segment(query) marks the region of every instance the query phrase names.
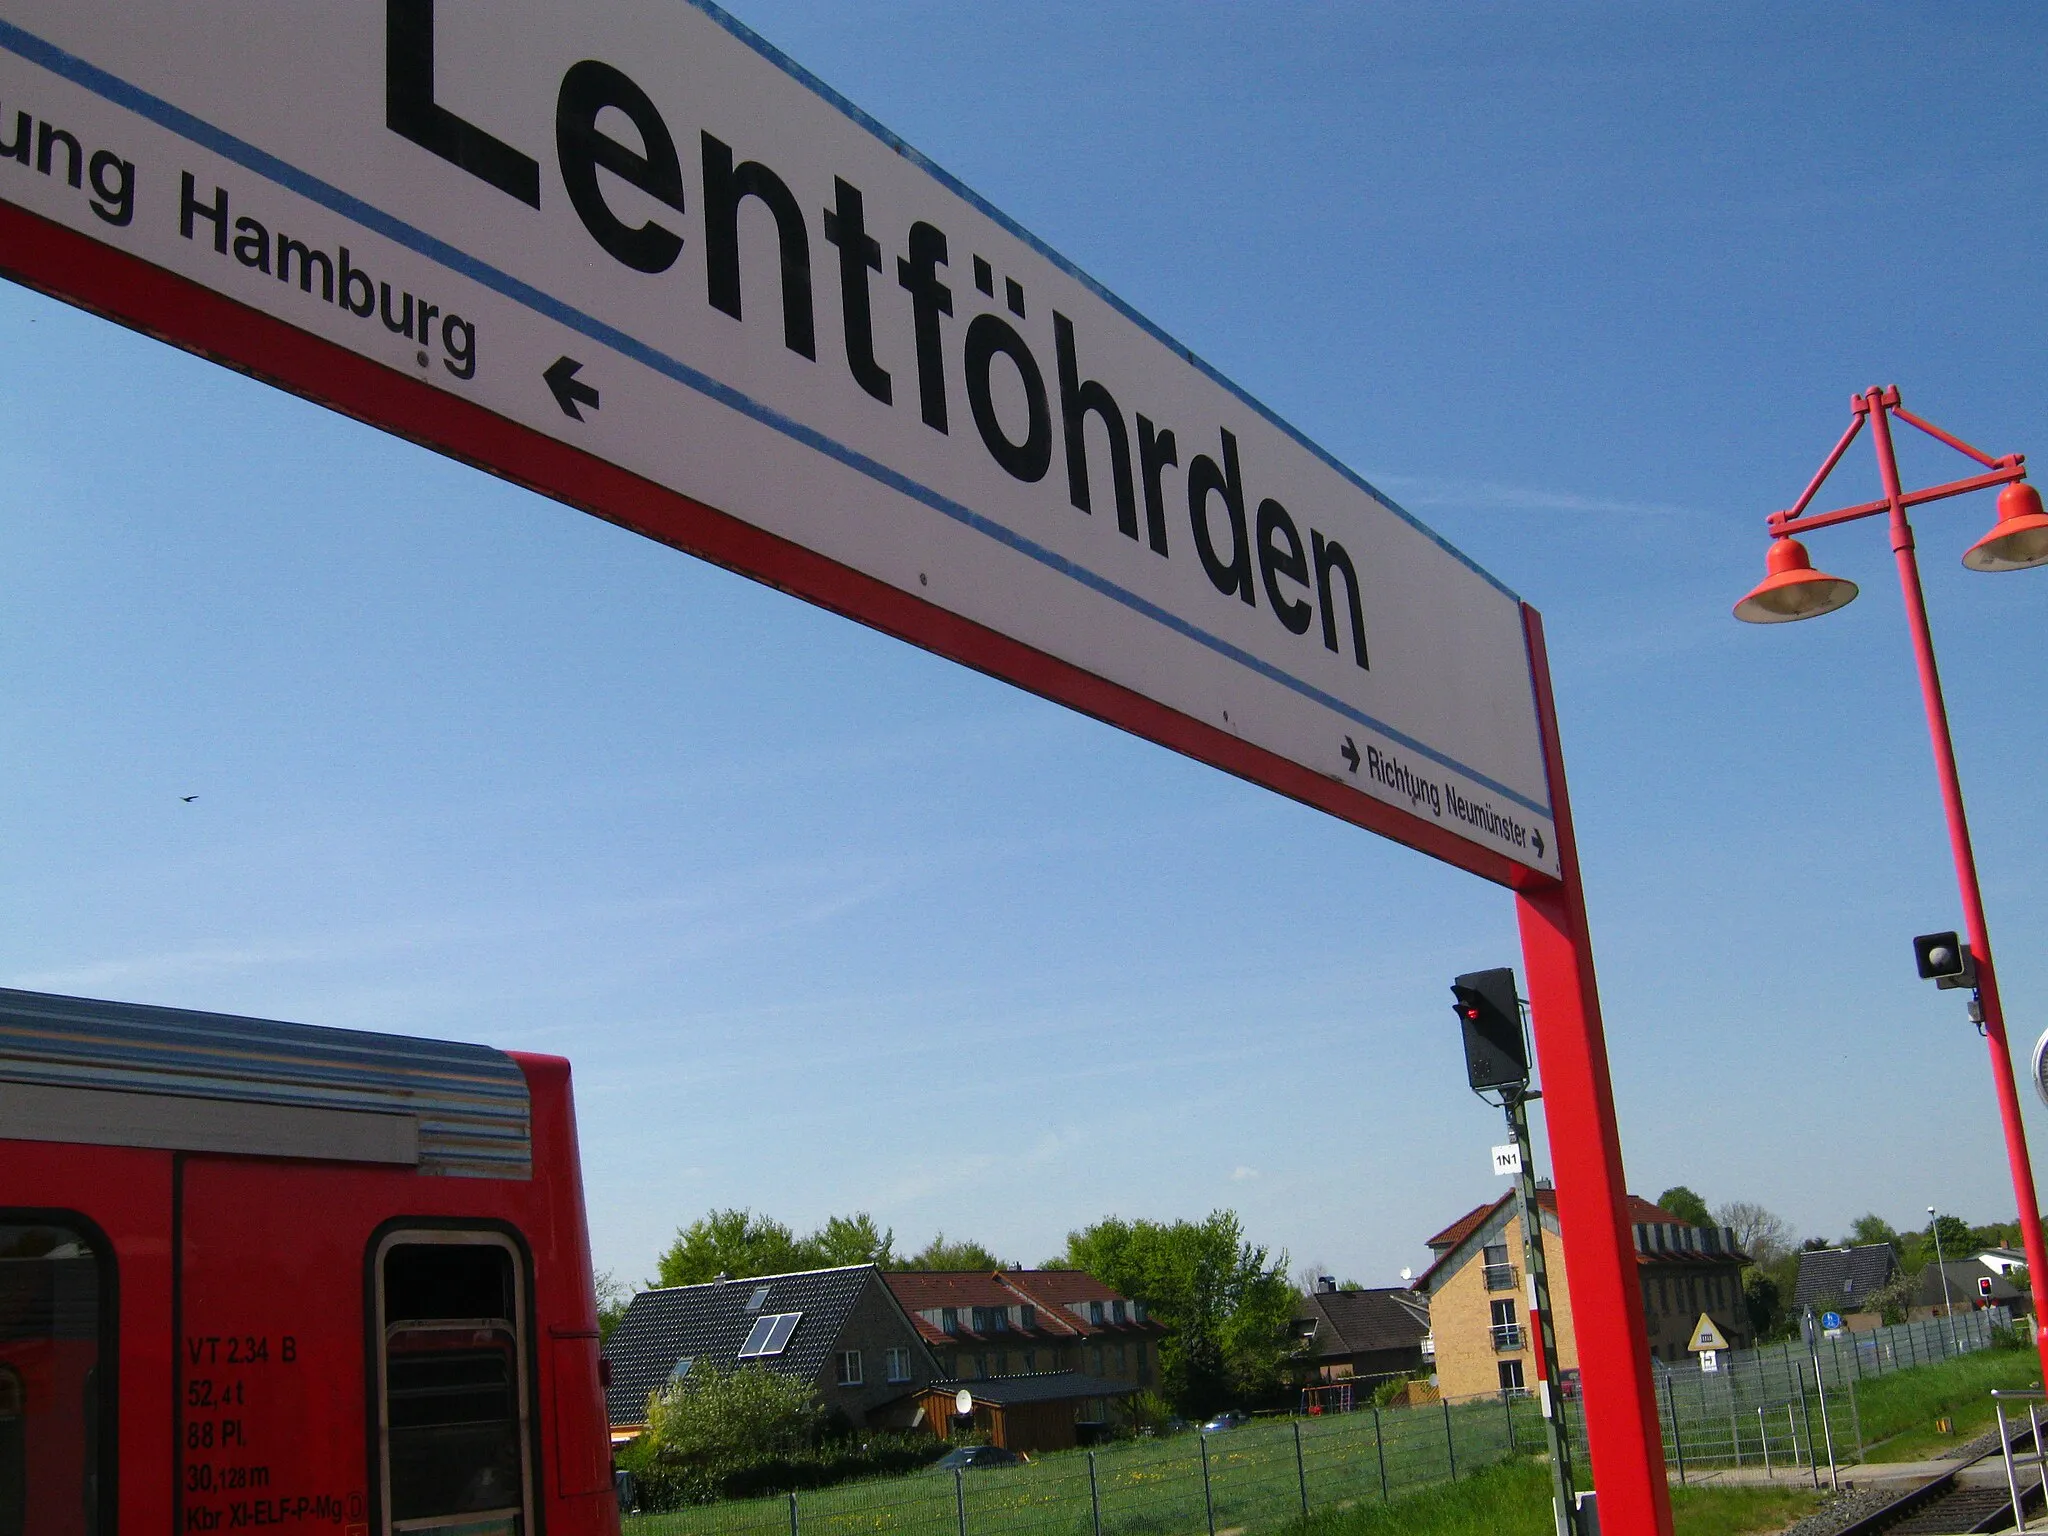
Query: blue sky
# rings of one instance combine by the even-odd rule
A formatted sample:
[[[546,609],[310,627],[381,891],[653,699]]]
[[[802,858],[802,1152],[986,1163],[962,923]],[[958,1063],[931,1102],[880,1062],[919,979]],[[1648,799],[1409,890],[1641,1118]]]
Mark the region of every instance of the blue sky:
[[[0,554],[11,579],[0,617],[0,983],[561,1051],[574,1059],[598,1261],[638,1279],[674,1227],[713,1206],[752,1205],[800,1226],[865,1208],[913,1247],[940,1229],[1036,1262],[1089,1219],[1239,1209],[1255,1239],[1371,1283],[1392,1283],[1432,1231],[1492,1193],[1493,1114],[1464,1091],[1445,983],[1454,972],[1519,959],[1506,895],[1350,827],[35,295],[0,291]],[[1761,572],[1763,515],[1793,499],[1871,382],[1989,450],[2047,453],[2042,288],[2046,26],[2032,7],[1871,5],[1855,21],[1789,7],[751,4],[736,14],[1471,553],[1547,615],[1632,1188],[1763,1201],[1807,1234],[1837,1235],[1866,1208],[1904,1223],[1932,1202],[1987,1220],[2013,1210],[1983,1053],[1958,999],[1914,980],[1907,938],[1960,918],[1895,582],[1877,524],[1816,537],[1815,557],[1866,594],[1826,623],[1751,630],[1727,610]],[[1993,516],[1988,496],[1924,512],[1920,540],[2014,1037],[2024,1052],[2048,1021],[2042,780],[2048,575],[1972,576],[1957,558]],[[1962,461],[1906,443],[1908,478],[1946,478]],[[1836,499],[1875,492],[1860,446]]]

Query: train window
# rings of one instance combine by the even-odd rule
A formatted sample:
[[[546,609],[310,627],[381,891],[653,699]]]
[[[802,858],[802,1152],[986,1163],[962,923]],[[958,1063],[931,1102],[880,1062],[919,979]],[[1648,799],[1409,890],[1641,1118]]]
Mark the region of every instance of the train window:
[[[112,1359],[113,1268],[102,1240],[58,1216],[0,1211],[0,1536],[99,1536],[112,1530],[115,1512],[110,1488],[102,1492],[102,1467],[111,1472],[112,1400],[100,1390],[102,1359]]]
[[[380,1478],[385,1533],[461,1532],[461,1536],[527,1536],[531,1530],[532,1474],[529,1458],[529,1343],[526,1335],[525,1278],[519,1254],[509,1239],[495,1232],[404,1231],[386,1235],[376,1253]]]

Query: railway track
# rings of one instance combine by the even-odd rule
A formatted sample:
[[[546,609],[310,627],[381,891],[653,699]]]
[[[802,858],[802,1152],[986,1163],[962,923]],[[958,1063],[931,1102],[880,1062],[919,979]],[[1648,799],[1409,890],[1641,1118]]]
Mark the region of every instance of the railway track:
[[[1989,1451],[1913,1488],[1886,1505],[1841,1529],[1836,1536],[1962,1536],[1966,1533],[2007,1531],[2015,1528],[2010,1495],[2002,1480],[1995,1484],[1962,1481],[1963,1472],[1997,1455]],[[2043,1510],[2044,1500],[2037,1477],[2021,1493],[2021,1504],[2030,1521]],[[2014,1439],[2014,1450],[2031,1449],[2031,1435]]]

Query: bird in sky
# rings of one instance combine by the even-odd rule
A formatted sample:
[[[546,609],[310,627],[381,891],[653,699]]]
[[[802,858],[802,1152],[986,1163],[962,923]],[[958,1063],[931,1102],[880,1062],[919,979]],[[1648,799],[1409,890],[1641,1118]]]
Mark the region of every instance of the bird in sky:
[[[193,795],[186,795],[181,797],[182,801],[189,804],[195,801],[199,797],[195,794]]]

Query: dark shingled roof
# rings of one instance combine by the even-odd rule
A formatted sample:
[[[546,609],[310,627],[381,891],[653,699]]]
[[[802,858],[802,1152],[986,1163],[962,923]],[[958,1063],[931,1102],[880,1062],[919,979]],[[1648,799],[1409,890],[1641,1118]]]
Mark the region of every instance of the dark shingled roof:
[[[666,1385],[678,1360],[687,1357],[730,1371],[758,1316],[796,1312],[803,1314],[782,1354],[757,1362],[774,1372],[808,1382],[818,1378],[864,1286],[877,1282],[877,1269],[870,1264],[645,1291],[633,1296],[627,1312],[602,1348],[613,1372],[607,1394],[608,1417],[613,1425],[643,1425],[649,1396]],[[747,1310],[749,1299],[764,1286],[768,1294],[759,1309]]]
[[[1896,1255],[1889,1242],[1845,1248],[1800,1252],[1794,1305],[1802,1307],[1810,1303],[1840,1303],[1848,1310],[1862,1310],[1863,1302],[1889,1280],[1898,1267]]]
[[[1429,1330],[1426,1305],[1402,1287],[1345,1291],[1313,1292],[1303,1297],[1296,1310],[1296,1318],[1315,1320],[1314,1353],[1318,1356],[1339,1356],[1370,1352],[1417,1349]]]

